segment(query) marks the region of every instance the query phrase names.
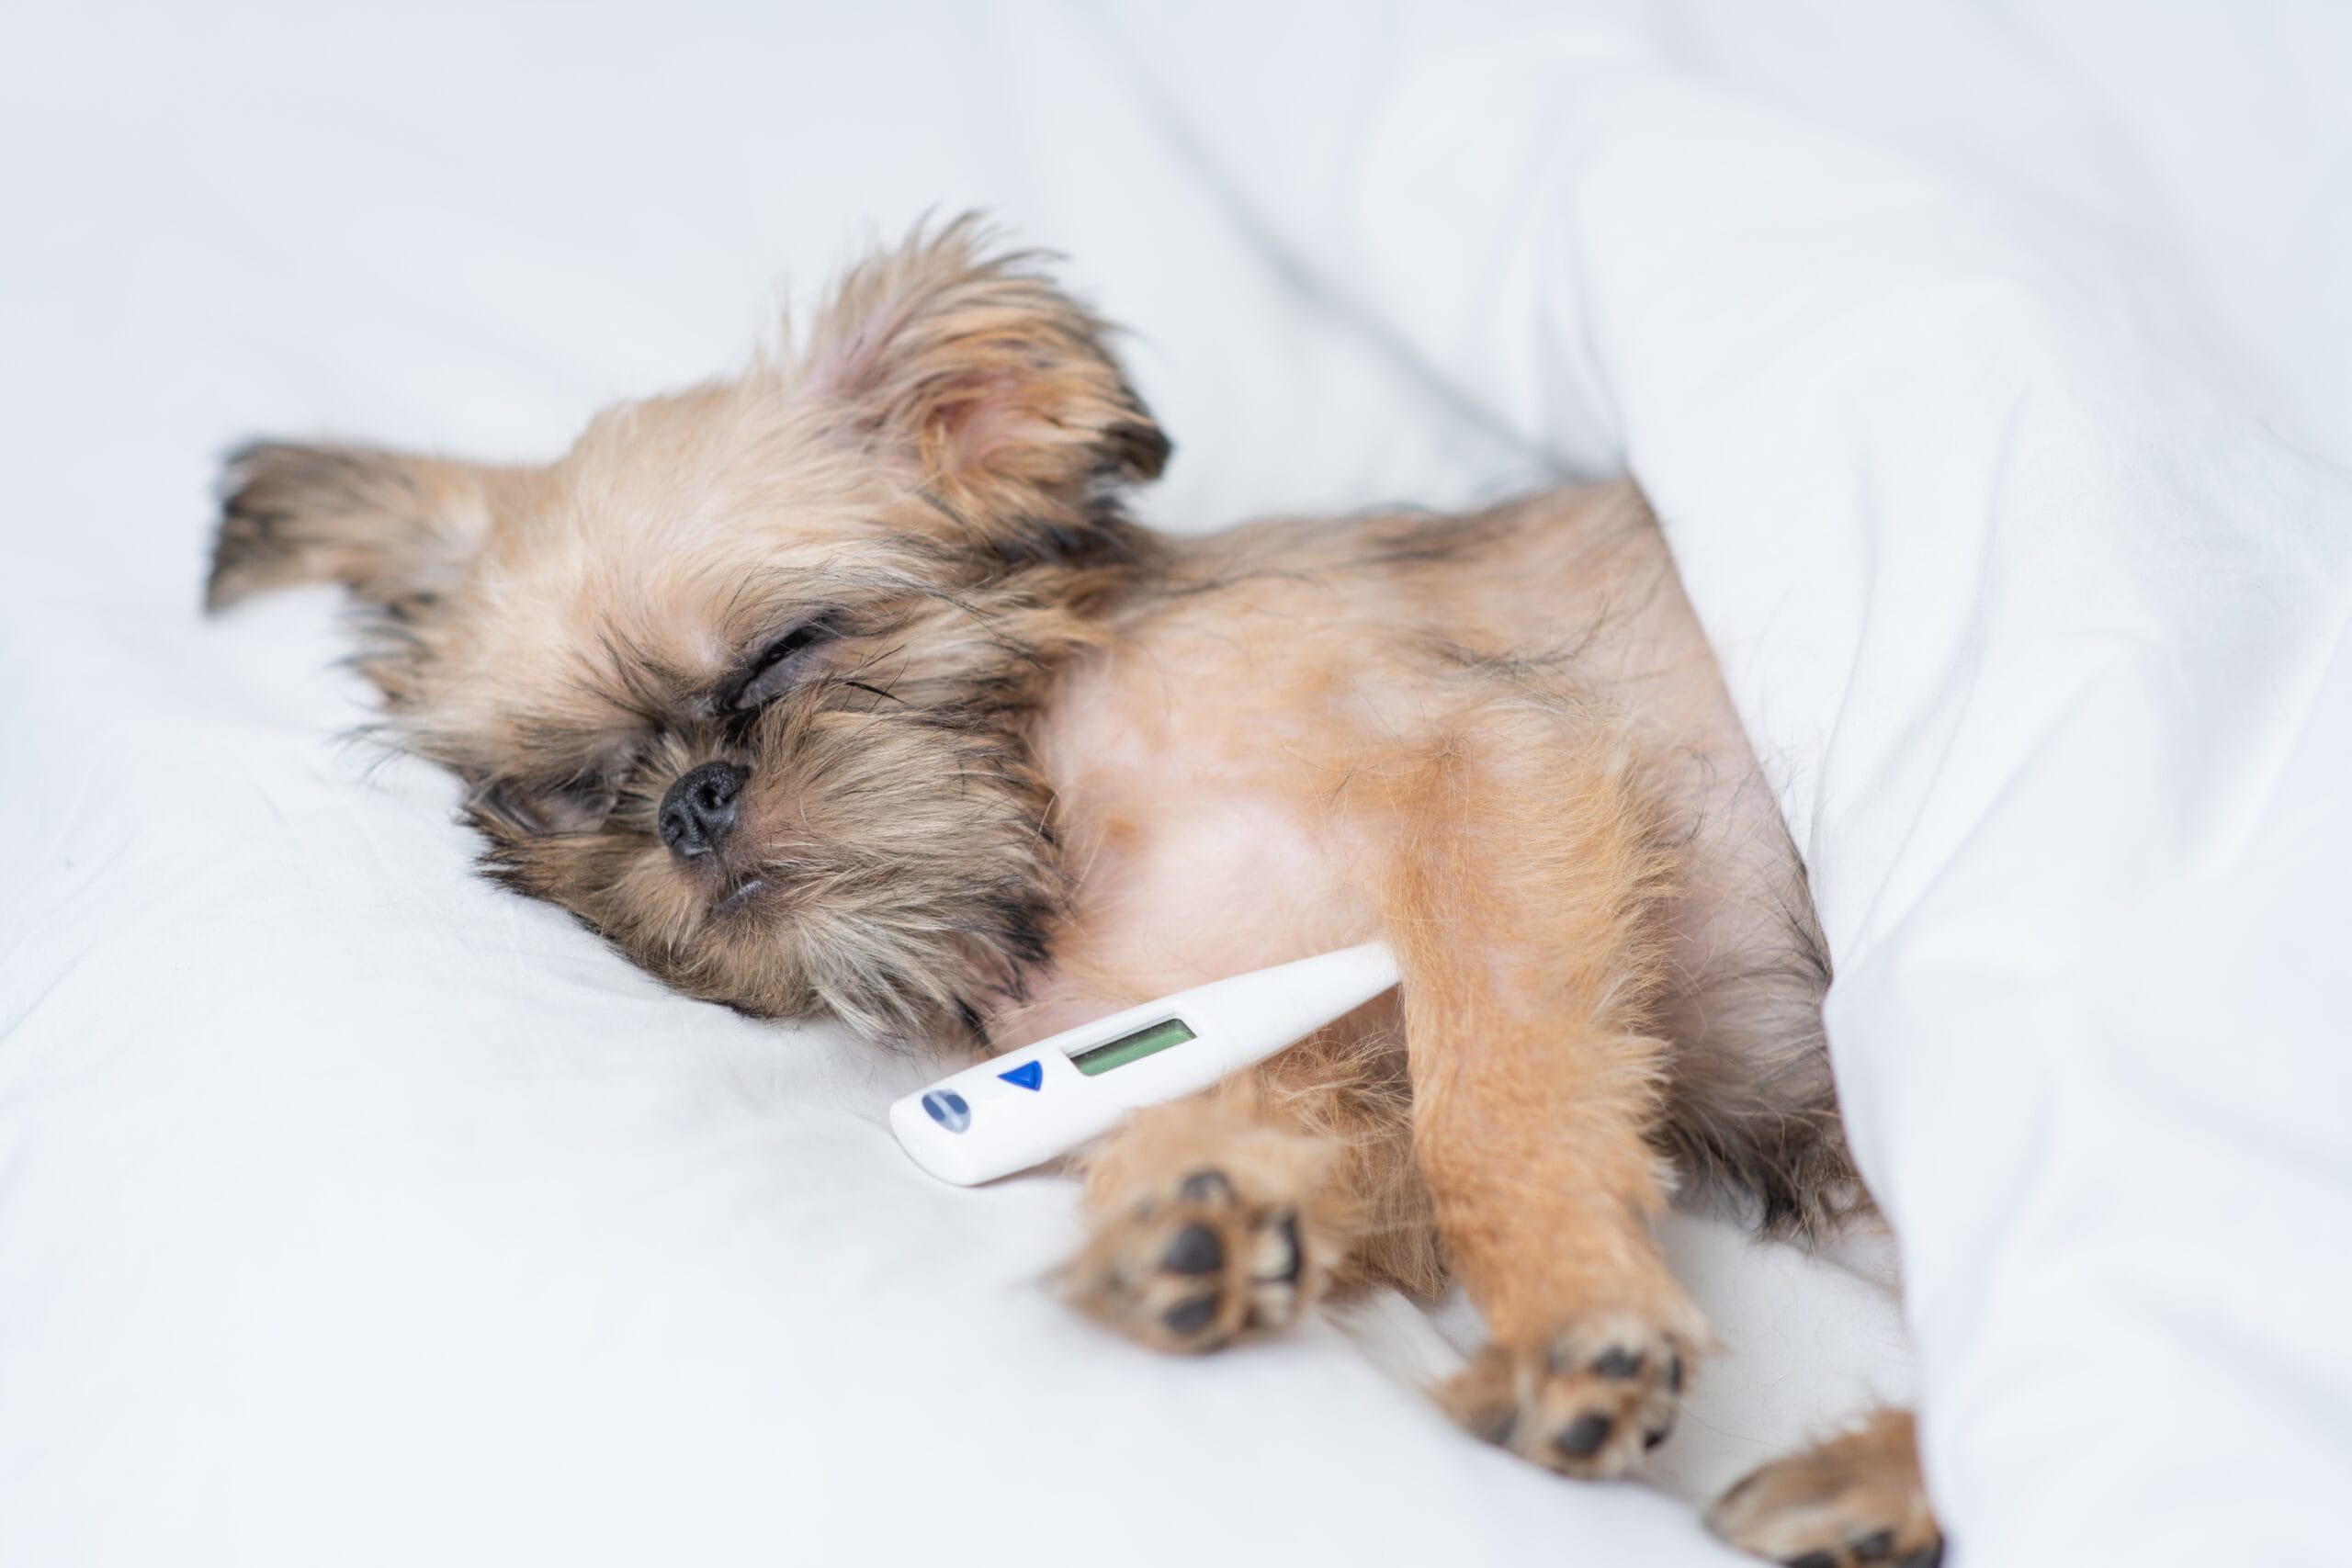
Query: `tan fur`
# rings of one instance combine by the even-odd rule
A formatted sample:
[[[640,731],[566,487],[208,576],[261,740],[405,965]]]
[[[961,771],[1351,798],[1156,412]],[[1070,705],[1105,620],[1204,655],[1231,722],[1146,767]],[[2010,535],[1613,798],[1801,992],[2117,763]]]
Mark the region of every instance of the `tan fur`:
[[[1806,1568],[1860,1568],[1881,1562],[1894,1568],[1932,1568],[1942,1560],[1942,1537],[1922,1484],[1914,1419],[1907,1412],[1883,1410],[1804,1451],[1764,1466],[1730,1488],[1708,1513],[1708,1526],[1727,1542],[1757,1555]]]
[[[290,581],[341,580],[377,612],[363,665],[386,696],[390,738],[458,772],[492,875],[567,908],[680,989],[767,1016],[835,1015],[876,1036],[1010,1045],[1173,987],[1381,935],[1399,952],[1401,992],[1196,1100],[1142,1114],[1088,1159],[1089,1241],[1066,1275],[1075,1303],[1148,1345],[1194,1351],[1287,1326],[1325,1293],[1382,1280],[1426,1292],[1458,1276],[1494,1337],[1440,1398],[1472,1430],[1569,1474],[1617,1475],[1663,1436],[1709,1332],[1652,1242],[1649,1226],[1680,1177],[1750,1194],[1762,1224],[1816,1227],[1857,1201],[1818,1037],[1825,965],[1797,865],[1641,496],[1629,485],[1550,494],[1463,517],[1406,513],[1254,525],[1194,541],[1159,538],[1125,519],[1118,491],[1157,473],[1169,450],[1085,310],[964,221],[859,266],[805,334],[729,379],[607,412],[551,465],[496,469],[346,446],[256,446],[232,460],[210,603]],[[714,848],[676,838],[664,802],[697,769],[741,781]]]

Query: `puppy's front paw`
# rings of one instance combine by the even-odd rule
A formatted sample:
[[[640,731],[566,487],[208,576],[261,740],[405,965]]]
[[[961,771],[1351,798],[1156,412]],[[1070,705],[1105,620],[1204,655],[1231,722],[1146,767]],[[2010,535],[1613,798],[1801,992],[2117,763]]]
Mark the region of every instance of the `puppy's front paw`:
[[[1294,1193],[1213,1165],[1187,1172],[1169,1187],[1100,1218],[1091,1239],[1066,1272],[1070,1297],[1079,1307],[1150,1348],[1197,1353],[1219,1348],[1243,1336],[1284,1328],[1321,1294],[1332,1264],[1331,1248]]]
[[[1546,1467],[1578,1478],[1596,1479],[1620,1476],[1670,1434],[1693,1349],[1683,1335],[1657,1326],[1629,1312],[1582,1315],[1547,1337],[1521,1345],[1489,1343],[1439,1393],[1440,1403],[1467,1431]]]
[[[1905,1413],[1883,1411],[1860,1427],[1794,1455],[1766,1464],[1730,1488],[1709,1511],[1706,1523],[1720,1539],[1750,1553],[1796,1568],[1936,1568],[1943,1555],[1942,1538],[1921,1480],[1912,1418]]]

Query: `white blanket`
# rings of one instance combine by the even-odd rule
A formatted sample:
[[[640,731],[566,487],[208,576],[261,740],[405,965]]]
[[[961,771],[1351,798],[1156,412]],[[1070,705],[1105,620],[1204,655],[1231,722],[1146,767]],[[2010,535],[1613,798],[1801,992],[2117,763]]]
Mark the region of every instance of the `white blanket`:
[[[1181,455],[1146,513],[1173,527],[1397,498],[1444,503],[1628,463],[1651,491],[1811,863],[1840,971],[1830,1022],[1859,1150],[1903,1235],[1933,1479],[1963,1564],[2340,1560],[2328,1503],[2352,1473],[2344,951],[2352,685],[2339,646],[2352,594],[2352,138],[2344,12],[1810,11],[1721,6],[1376,13],[1353,5],[1278,10],[448,11],[157,13],[55,6],[0,39],[0,1562],[868,1562],[1723,1561],[1681,1503],[1911,1373],[1887,1298],[1843,1271],[1679,1219],[1668,1238],[1735,1350],[1703,1377],[1655,1490],[1565,1483],[1459,1438],[1415,1392],[1470,1325],[1384,1297],[1287,1342],[1191,1363],[1153,1359],[1077,1323],[1038,1282],[1074,1234],[1062,1180],[950,1192],[898,1156],[879,1114],[923,1069],[669,997],[558,914],[470,879],[447,779],[332,739],[366,713],[323,592],[197,617],[213,458],[244,434],[329,432],[499,457],[549,453],[602,401],[708,374],[762,332],[778,273],[808,296],[866,220],[893,233],[926,207],[991,206],[1136,336],[1131,356]]]

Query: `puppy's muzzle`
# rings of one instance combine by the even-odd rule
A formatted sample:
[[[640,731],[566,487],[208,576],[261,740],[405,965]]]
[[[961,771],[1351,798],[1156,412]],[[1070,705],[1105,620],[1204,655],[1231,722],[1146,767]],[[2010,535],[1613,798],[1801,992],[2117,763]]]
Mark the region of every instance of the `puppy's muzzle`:
[[[664,794],[657,817],[659,835],[676,859],[689,863],[715,853],[737,823],[741,794],[748,775],[742,768],[721,761],[700,765],[679,777]]]

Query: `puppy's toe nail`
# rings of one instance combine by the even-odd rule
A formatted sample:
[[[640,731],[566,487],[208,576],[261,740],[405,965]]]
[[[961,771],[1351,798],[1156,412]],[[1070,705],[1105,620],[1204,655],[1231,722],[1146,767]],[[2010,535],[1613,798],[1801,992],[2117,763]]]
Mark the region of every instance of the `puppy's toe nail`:
[[[1304,1258],[1297,1212],[1286,1210],[1278,1221],[1261,1235],[1253,1260],[1252,1276],[1257,1282],[1270,1284],[1295,1284],[1300,1276]]]
[[[1610,1436],[1612,1424],[1609,1416],[1595,1412],[1583,1415],[1555,1438],[1554,1446],[1565,1457],[1579,1460],[1589,1458],[1600,1450]]]
[[[1834,1554],[1826,1551],[1815,1551],[1795,1558],[1782,1560],[1783,1568],[1838,1568]]]
[[[1197,1202],[1232,1202],[1237,1196],[1233,1184],[1222,1171],[1211,1168],[1194,1172],[1183,1179],[1180,1189],[1180,1196],[1186,1201]]]
[[[1867,1563],[1878,1562],[1892,1556],[1894,1543],[1894,1531],[1890,1529],[1883,1529],[1858,1540],[1849,1542],[1849,1548],[1857,1562]]]
[[[1211,1294],[1188,1299],[1169,1309],[1160,1320],[1170,1332],[1189,1337],[1206,1327],[1215,1318],[1217,1309],[1217,1297]]]
[[[1908,1554],[1897,1564],[1897,1568],[1940,1568],[1944,1552],[1944,1542],[1939,1539],[1935,1541]]]
[[[1677,1354],[1669,1357],[1667,1371],[1667,1384],[1670,1392],[1679,1394],[1683,1391],[1685,1380],[1685,1365],[1681,1357]]]
[[[1186,1227],[1177,1235],[1162,1258],[1162,1268],[1173,1273],[1193,1276],[1213,1273],[1222,1269],[1225,1261],[1225,1249],[1216,1234],[1205,1225],[1194,1224]]]

